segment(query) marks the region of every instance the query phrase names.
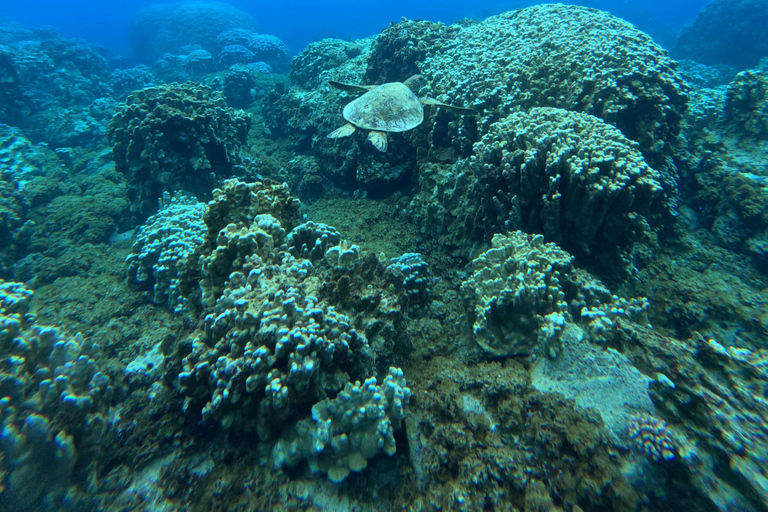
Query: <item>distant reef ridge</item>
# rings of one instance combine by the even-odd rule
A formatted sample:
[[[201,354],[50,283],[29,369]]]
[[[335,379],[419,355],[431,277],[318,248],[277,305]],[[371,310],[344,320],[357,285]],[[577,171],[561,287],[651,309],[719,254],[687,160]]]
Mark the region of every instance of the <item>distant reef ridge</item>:
[[[182,52],[185,46],[198,45],[207,51],[214,53],[217,46],[217,36],[223,32],[234,29],[242,29],[255,30],[257,26],[256,21],[248,14],[226,3],[211,1],[198,1],[151,5],[139,11],[132,22],[130,30],[130,43],[135,57],[140,61],[153,62],[165,53]]]

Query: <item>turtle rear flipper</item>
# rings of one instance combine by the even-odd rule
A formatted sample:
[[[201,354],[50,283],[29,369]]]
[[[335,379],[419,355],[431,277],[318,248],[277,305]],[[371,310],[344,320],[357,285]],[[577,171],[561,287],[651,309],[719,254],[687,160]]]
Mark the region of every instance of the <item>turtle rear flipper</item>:
[[[364,86],[353,84],[348,84],[336,81],[330,80],[329,79],[328,84],[334,87],[349,93],[365,93],[371,90],[377,86]]]
[[[428,97],[421,97],[420,100],[422,105],[438,106],[447,110],[455,113],[461,115],[479,115],[478,111],[474,109],[454,106],[442,103],[432,98]]]
[[[388,145],[387,138],[387,134],[381,131],[371,130],[368,136],[368,140],[372,143],[374,147],[380,151],[386,152]]]
[[[328,134],[326,138],[340,138],[348,136],[352,134],[356,130],[355,126],[350,123],[348,123]]]

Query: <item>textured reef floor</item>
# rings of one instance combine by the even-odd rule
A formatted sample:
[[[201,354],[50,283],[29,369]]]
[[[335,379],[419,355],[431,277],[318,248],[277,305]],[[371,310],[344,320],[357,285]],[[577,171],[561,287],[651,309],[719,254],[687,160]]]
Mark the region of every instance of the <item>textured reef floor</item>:
[[[0,510],[212,511],[313,510],[364,511],[565,511],[768,510],[768,209],[768,60],[748,64],[675,60],[646,34],[608,13],[576,6],[540,5],[454,25],[404,19],[371,38],[354,41],[324,39],[291,56],[278,38],[256,33],[252,21],[237,10],[205,2],[145,9],[134,26],[145,63],[130,68],[110,61],[98,48],[46,31],[6,25],[0,33]],[[418,75],[425,77],[418,96],[479,112],[475,117],[425,103],[422,122],[410,130],[388,133],[385,153],[370,143],[365,125],[344,139],[326,137],[344,123],[343,106],[363,92],[339,92],[328,81],[373,86]],[[695,58],[695,23],[680,44]]]

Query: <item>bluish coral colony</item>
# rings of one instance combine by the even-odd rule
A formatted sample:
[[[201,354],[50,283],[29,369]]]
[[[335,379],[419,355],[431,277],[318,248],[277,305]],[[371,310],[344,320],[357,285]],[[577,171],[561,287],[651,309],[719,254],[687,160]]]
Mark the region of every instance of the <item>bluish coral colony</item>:
[[[321,39],[296,52],[233,5],[207,1],[158,4],[139,11],[131,25],[132,61],[52,30],[0,23],[0,511],[521,511],[768,511],[768,1],[714,0],[665,49],[632,24],[599,9],[559,4],[535,5],[453,25],[404,19],[365,39]],[[395,81],[407,87],[374,88]]]

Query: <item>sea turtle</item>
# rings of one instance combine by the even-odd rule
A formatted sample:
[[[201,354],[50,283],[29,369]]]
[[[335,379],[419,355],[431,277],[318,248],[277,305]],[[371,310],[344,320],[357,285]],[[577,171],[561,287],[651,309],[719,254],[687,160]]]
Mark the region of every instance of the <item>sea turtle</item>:
[[[348,123],[328,134],[328,138],[339,138],[351,135],[357,128],[369,130],[368,140],[380,151],[385,152],[387,148],[387,132],[401,132],[416,128],[423,120],[423,105],[439,106],[461,115],[478,115],[477,110],[447,105],[428,97],[418,98],[416,94],[423,84],[423,76],[415,75],[403,82],[395,82],[374,86],[365,86],[349,84],[333,81],[327,82],[332,86],[350,93],[364,93],[363,95],[346,105],[343,111],[343,116]]]

